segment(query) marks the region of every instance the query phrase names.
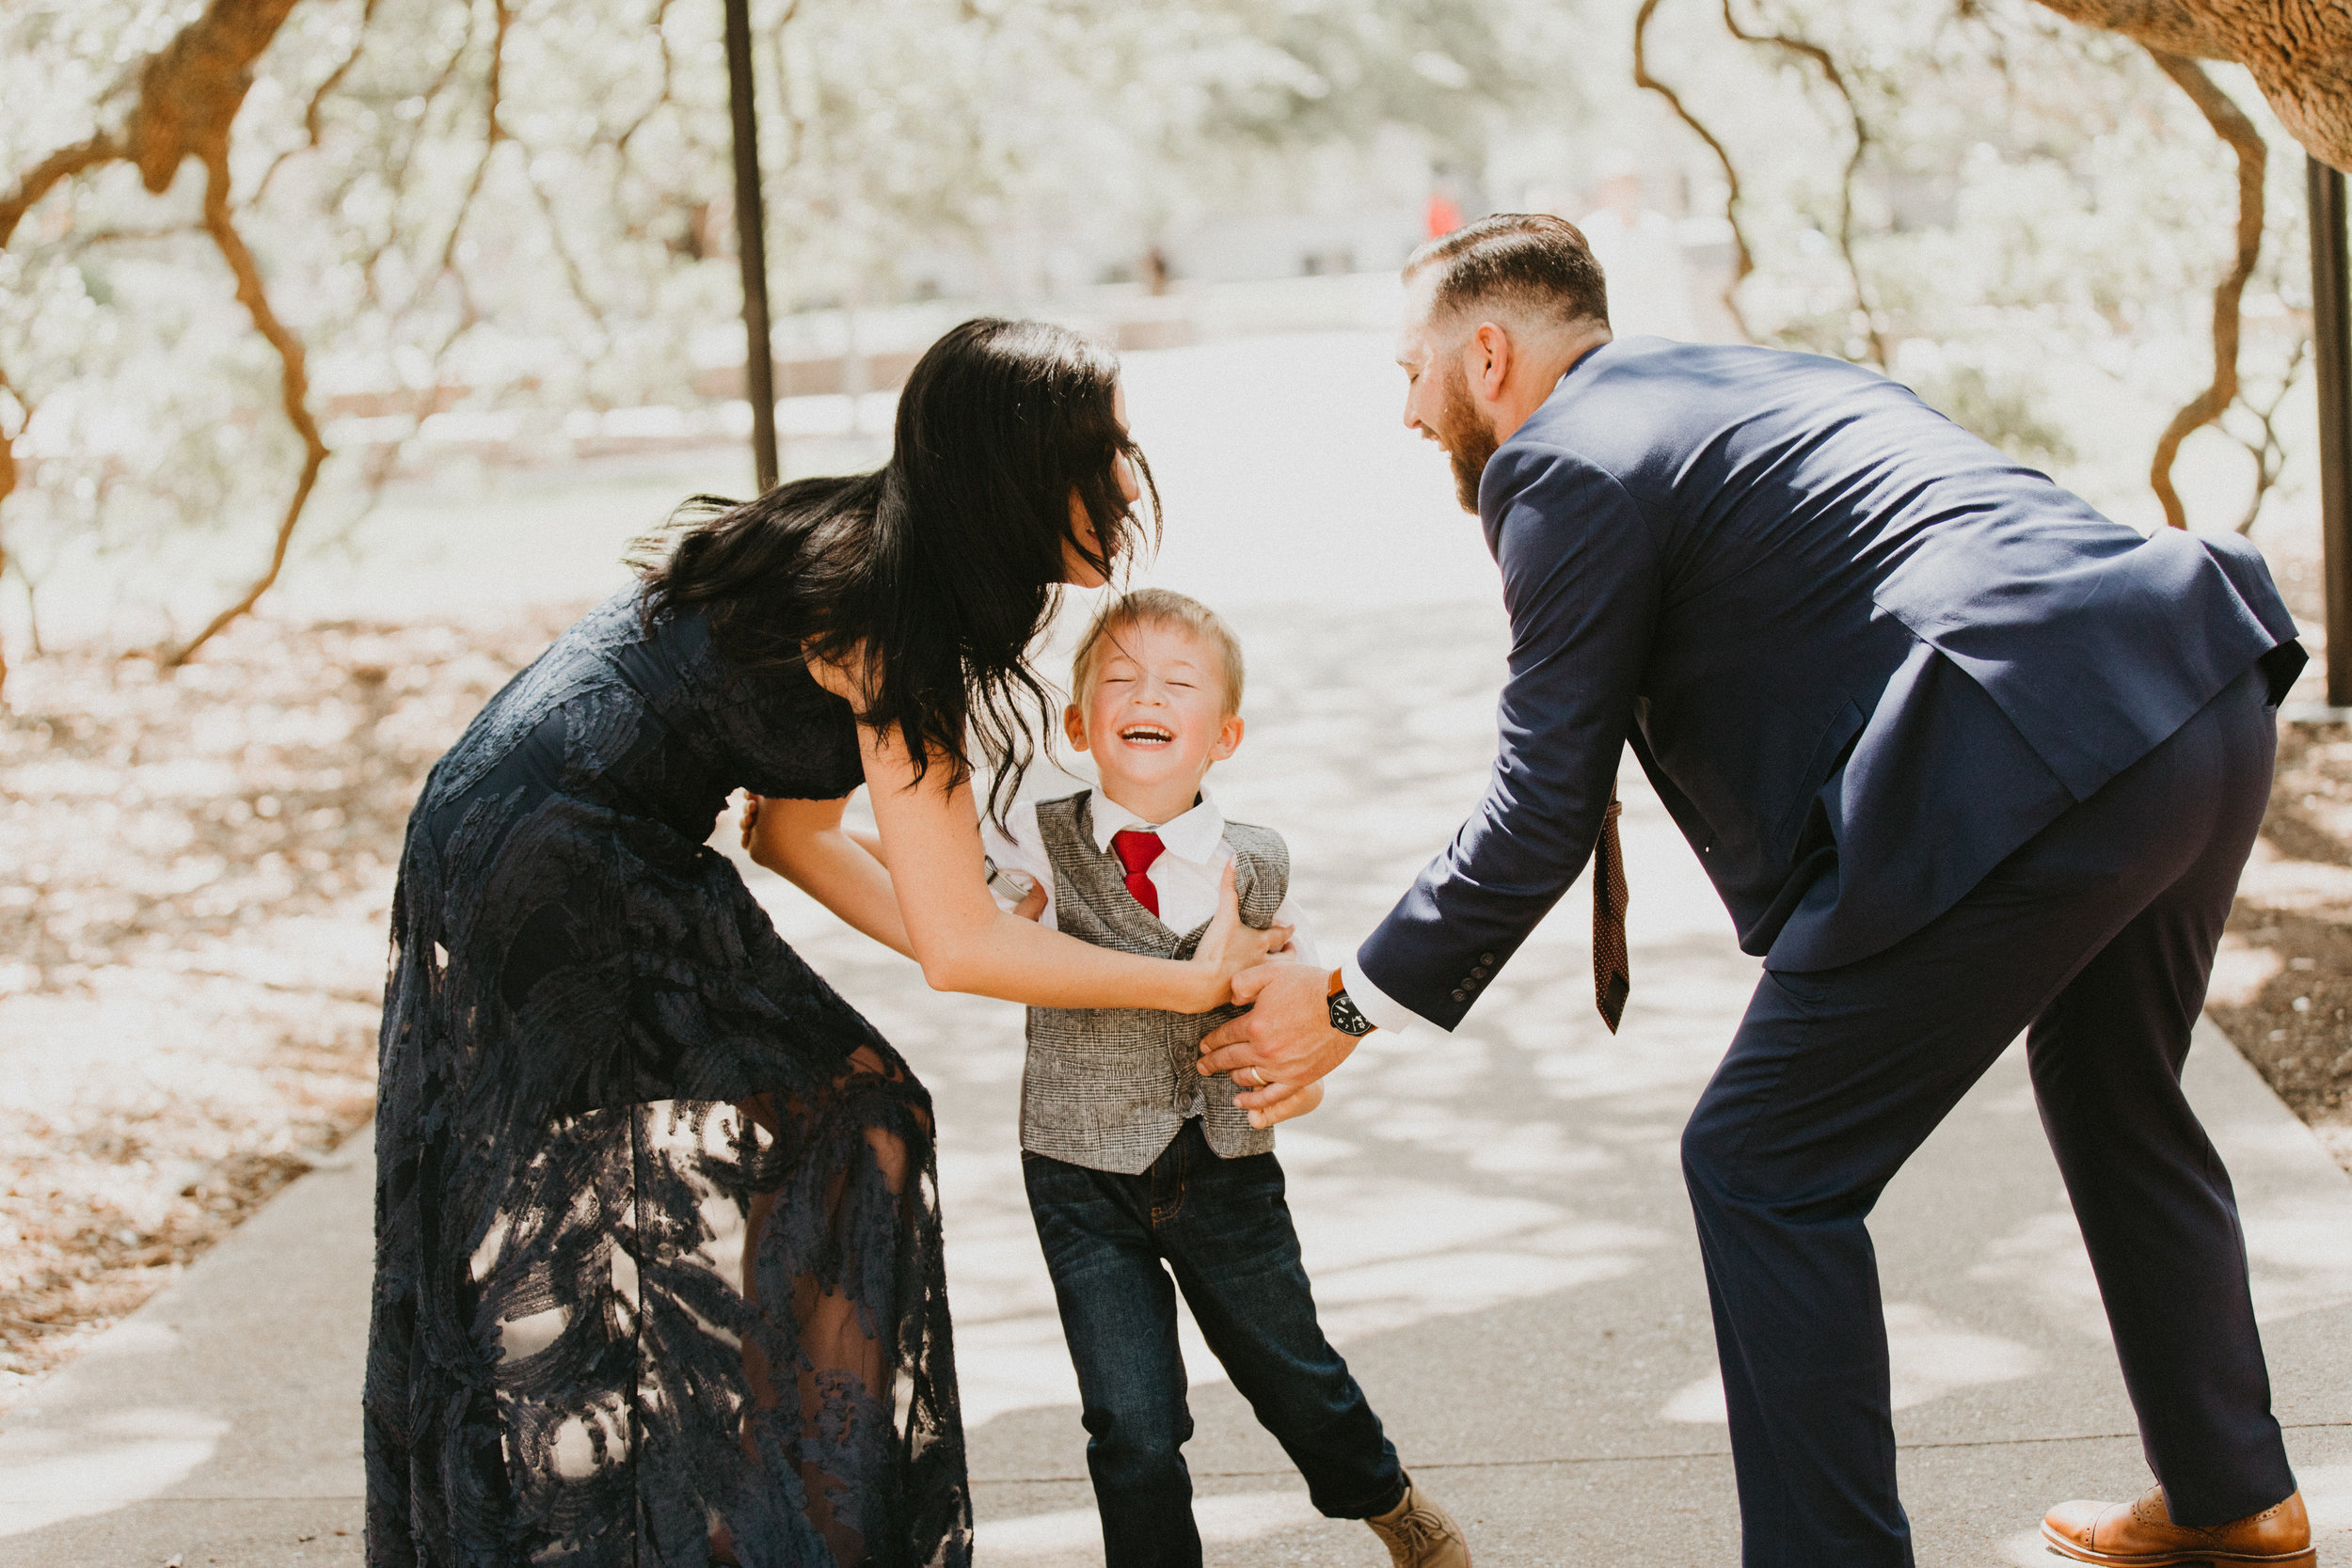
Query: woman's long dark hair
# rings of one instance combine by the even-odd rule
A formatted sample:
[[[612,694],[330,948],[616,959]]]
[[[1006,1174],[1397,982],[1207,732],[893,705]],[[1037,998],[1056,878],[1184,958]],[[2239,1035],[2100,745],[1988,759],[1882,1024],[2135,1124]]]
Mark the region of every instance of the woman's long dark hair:
[[[1150,500],[1150,541],[1156,545],[1160,505],[1148,466],[1115,417],[1118,362],[1107,350],[1063,326],[982,317],[949,330],[915,364],[898,402],[891,460],[872,474],[796,481],[744,503],[698,496],[682,507],[674,548],[643,541],[635,562],[646,582],[645,614],[701,609],[724,657],[743,672],[799,663],[809,655],[861,672],[870,701],[859,720],[900,735],[920,778],[941,764],[958,784],[971,777],[976,754],[993,775],[988,810],[1001,820],[1035,754],[1030,715],[1050,734],[1053,701],[1027,661],[1028,648],[1057,605],[1070,545],[1107,578],[1143,545],[1145,531],[1121,494],[1113,465],[1125,455]],[[1093,528],[1094,545],[1073,534],[1071,499],[1074,492]]]

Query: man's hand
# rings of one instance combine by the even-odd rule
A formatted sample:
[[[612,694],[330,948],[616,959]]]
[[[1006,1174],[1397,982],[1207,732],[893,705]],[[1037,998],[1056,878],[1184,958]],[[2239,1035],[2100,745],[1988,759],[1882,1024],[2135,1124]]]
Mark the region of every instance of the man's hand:
[[[1358,1039],[1329,1026],[1327,970],[1279,961],[1243,971],[1232,981],[1235,1001],[1252,1005],[1252,1011],[1225,1024],[1202,1040],[1200,1071],[1204,1075],[1232,1073],[1240,1089],[1234,1103],[1251,1114],[1252,1126],[1267,1126],[1311,1109],[1311,1105],[1289,1105],[1302,1088],[1325,1077],[1352,1053]]]
[[[1326,1083],[1318,1081],[1289,1089],[1284,1099],[1278,1104],[1249,1112],[1248,1119],[1253,1128],[1263,1131],[1311,1113],[1322,1103],[1326,1091]]]

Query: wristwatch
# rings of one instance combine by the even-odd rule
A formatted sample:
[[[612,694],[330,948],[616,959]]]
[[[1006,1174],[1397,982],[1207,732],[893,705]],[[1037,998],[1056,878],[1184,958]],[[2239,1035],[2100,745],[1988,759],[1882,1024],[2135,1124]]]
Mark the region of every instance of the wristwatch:
[[[1327,996],[1328,1018],[1331,1027],[1351,1037],[1359,1038],[1373,1031],[1376,1026],[1362,1014],[1345,990],[1342,970],[1335,968],[1330,974]]]
[[[1009,899],[1017,905],[1027,897],[1035,890],[1035,880],[1025,873],[1001,867],[991,857],[983,855],[984,881],[991,893]]]

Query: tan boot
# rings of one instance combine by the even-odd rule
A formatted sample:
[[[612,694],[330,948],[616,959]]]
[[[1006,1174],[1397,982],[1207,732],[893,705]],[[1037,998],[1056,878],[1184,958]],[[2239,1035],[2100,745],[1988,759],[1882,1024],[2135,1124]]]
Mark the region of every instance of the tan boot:
[[[1406,1497],[1390,1512],[1365,1520],[1368,1525],[1389,1548],[1395,1568],[1470,1568],[1470,1558],[1466,1539],[1451,1516],[1408,1477]]]
[[[2160,1485],[2128,1505],[2073,1500],[2050,1510],[2042,1530],[2045,1544],[2055,1552],[2078,1561],[2122,1568],[2163,1568],[2189,1564],[2231,1568],[2243,1564],[2275,1565],[2279,1568],[2315,1568],[2309,1518],[2299,1492],[2258,1514],[2219,1526],[2193,1527],[2173,1524]]]

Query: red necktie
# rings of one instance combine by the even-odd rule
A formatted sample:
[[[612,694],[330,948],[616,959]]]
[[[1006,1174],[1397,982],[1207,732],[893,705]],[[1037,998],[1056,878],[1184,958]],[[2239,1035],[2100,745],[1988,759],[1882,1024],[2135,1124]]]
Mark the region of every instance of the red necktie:
[[[1124,884],[1136,901],[1155,917],[1160,913],[1156,891],[1148,875],[1148,870],[1163,851],[1162,841],[1154,832],[1127,829],[1114,833],[1111,846],[1125,870]]]

